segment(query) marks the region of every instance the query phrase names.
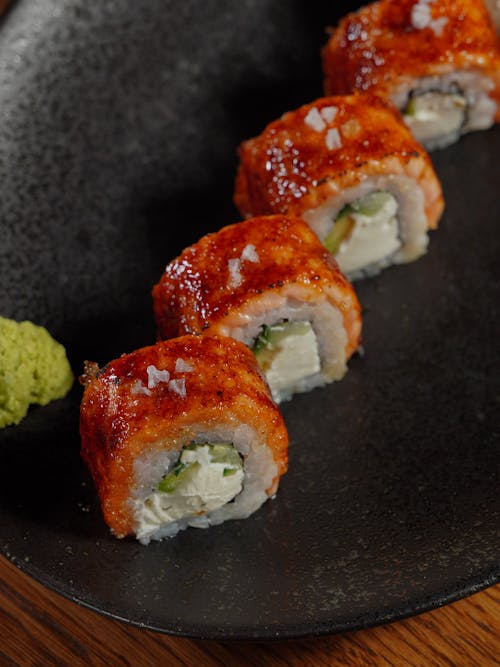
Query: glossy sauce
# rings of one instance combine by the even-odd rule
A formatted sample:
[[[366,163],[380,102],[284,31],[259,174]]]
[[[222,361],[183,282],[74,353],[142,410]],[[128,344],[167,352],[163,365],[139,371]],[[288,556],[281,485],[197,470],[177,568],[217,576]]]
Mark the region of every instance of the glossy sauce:
[[[238,312],[254,299],[259,300],[265,296],[280,295],[287,286],[294,285],[299,288],[304,299],[311,300],[321,297],[326,286],[335,286],[342,296],[337,305],[346,316],[346,327],[349,339],[348,348],[350,354],[359,345],[360,307],[353,288],[340,271],[337,264],[305,222],[298,218],[276,215],[257,218],[225,227],[216,233],[205,236],[199,242],[184,250],[181,255],[167,266],[165,272],[153,291],[155,315],[161,337],[170,337],[187,333],[209,332],[230,314]],[[230,270],[230,262],[238,260],[239,283],[235,285],[234,272]],[[258,260],[248,250],[249,246],[255,250]],[[249,254],[254,262],[244,258]]]
[[[500,102],[500,43],[490,16],[481,0],[442,0],[424,3],[429,7],[433,21],[441,22],[439,30],[430,27],[418,28],[415,24],[415,0],[382,0],[368,5],[342,19],[323,51],[323,60],[326,94],[347,94],[355,90],[375,92],[389,98],[395,88],[402,83],[422,77],[460,69],[481,71],[496,80],[496,90],[491,95]],[[500,109],[496,117],[500,119]]]
[[[286,471],[288,438],[282,417],[271,396],[252,352],[235,340],[212,336],[186,336],[135,351],[111,362],[93,378],[87,377],[81,408],[80,427],[82,442],[81,453],[96,483],[106,521],[116,536],[121,537],[131,532],[133,524],[132,508],[128,501],[134,482],[134,460],[143,453],[157,449],[176,449],[194,434],[201,424],[208,429],[220,425],[247,423],[271,449],[279,473],[268,493],[274,493],[280,476]],[[133,391],[137,382],[148,388],[147,368],[151,365],[168,372],[171,379],[185,378],[185,396],[180,395],[169,386],[169,381],[159,382],[149,389],[150,395]],[[194,369],[188,372],[175,370],[180,358]]]
[[[334,194],[359,184],[364,178],[376,174],[406,174],[430,186],[425,205],[429,228],[435,226],[443,208],[441,188],[429,157],[423,148],[412,136],[395,107],[375,96],[356,94],[322,98],[288,113],[266,127],[262,134],[240,145],[240,164],[235,187],[235,202],[244,216],[280,213],[299,215],[320,205]],[[322,111],[333,107],[338,109],[334,119],[320,132],[305,122],[312,110]],[[337,130],[341,143],[339,148],[329,149],[327,145],[328,130]]]

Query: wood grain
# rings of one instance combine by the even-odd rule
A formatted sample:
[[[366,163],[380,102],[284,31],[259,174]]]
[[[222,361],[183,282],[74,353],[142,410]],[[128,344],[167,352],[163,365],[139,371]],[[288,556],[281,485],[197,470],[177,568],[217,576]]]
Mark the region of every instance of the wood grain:
[[[147,666],[162,665],[177,667],[196,665],[202,667],[234,666],[243,665],[281,667],[362,667],[366,666],[475,667],[500,665],[500,584],[469,598],[426,614],[388,625],[338,636],[283,642],[230,642],[198,641],[164,635],[136,628],[101,616],[77,605],[44,588],[4,559],[0,557],[0,667],[93,666]]]

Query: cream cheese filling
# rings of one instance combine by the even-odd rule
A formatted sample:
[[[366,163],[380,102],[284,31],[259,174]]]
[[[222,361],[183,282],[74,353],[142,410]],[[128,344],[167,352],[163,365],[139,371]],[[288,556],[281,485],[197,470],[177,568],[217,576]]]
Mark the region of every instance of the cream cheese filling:
[[[278,323],[269,328],[264,345],[256,354],[257,359],[265,375],[274,398],[278,403],[281,399],[283,393],[293,392],[300,381],[319,372],[321,368],[321,363],[316,335],[310,322],[298,321]]]
[[[243,467],[232,462],[215,460],[209,444],[183,449],[179,461],[184,467],[184,472],[179,475],[180,481],[171,492],[160,491],[161,485],[146,498],[136,516],[136,530],[138,538],[151,532],[156,528],[184,519],[202,516],[220,508],[232,500],[242,491],[244,475]]]
[[[465,122],[467,107],[467,99],[459,93],[445,93],[437,91],[428,91],[411,97],[403,113],[404,121],[417,139],[425,145],[433,147],[438,143],[455,141],[458,137]]]
[[[299,381],[318,372],[321,367],[316,336],[311,326],[308,332],[302,335],[295,335],[291,334],[283,339],[266,373],[266,377],[273,395],[280,395],[282,390],[292,387]]]
[[[358,271],[389,257],[397,252],[402,246],[400,235],[399,223],[397,217],[398,205],[394,196],[388,193],[374,193],[349,206],[349,211],[338,216],[331,233],[325,240],[325,245],[334,252],[335,257],[342,271],[349,274]],[[339,225],[343,227],[341,231],[342,237],[334,238]],[[330,245],[333,238],[334,246]]]

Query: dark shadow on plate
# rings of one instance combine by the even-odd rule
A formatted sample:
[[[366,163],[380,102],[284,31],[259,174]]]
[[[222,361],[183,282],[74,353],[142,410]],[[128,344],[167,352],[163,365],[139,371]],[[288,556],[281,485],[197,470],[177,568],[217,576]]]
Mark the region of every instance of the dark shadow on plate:
[[[171,195],[158,193],[156,197],[148,199],[143,205],[139,216],[143,218],[148,230],[149,258],[151,277],[151,287],[159,280],[166,264],[179,255],[184,248],[196,242],[204,235],[240,220],[237,213],[231,202],[232,179],[227,177],[229,171],[225,166],[216,168],[216,177],[209,185],[202,189],[195,186],[184,191]]]
[[[78,411],[81,388],[75,385],[67,397],[43,407],[33,406],[26,417],[20,425],[6,428],[2,435],[0,454],[0,503],[3,508],[28,526],[34,527],[37,531],[52,528],[56,532],[61,529],[76,536],[95,533],[95,522],[100,520],[100,510],[95,501],[95,493],[84,465],[79,454]]]

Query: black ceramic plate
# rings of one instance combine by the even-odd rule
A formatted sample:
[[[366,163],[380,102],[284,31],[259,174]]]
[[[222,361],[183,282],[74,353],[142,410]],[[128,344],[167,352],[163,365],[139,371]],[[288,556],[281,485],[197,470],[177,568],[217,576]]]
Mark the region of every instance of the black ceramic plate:
[[[228,638],[298,637],[362,627],[426,610],[471,593],[498,580],[500,551],[498,310],[499,306],[498,162],[500,128],[466,137],[457,145],[433,154],[448,206],[427,255],[415,264],[390,269],[357,288],[365,310],[365,356],[354,358],[343,382],[296,398],[282,408],[291,436],[290,467],[277,497],[246,521],[228,523],[207,531],[191,529],[171,540],[144,547],[132,540],[115,541],[104,526],[94,488],[79,457],[78,412],[81,389],[76,385],[67,399],[33,410],[21,425],[0,431],[0,546],[7,557],[44,584],[89,607],[142,626],[197,637]],[[155,339],[149,291],[167,261],[202,234],[239,219],[231,203],[237,144],[282,112],[321,95],[319,47],[325,42],[323,28],[352,7],[345,3],[212,0],[90,3],[86,0],[18,0],[0,28],[0,208],[1,315],[43,323],[66,345],[76,373],[86,358],[102,363]]]

